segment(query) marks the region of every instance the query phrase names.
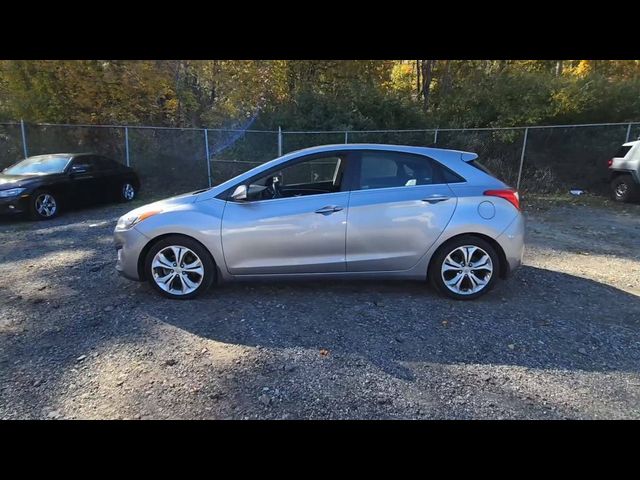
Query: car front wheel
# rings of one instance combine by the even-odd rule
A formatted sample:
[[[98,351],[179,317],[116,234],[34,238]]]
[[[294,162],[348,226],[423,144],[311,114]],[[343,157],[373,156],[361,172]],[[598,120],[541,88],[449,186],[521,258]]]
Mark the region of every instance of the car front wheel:
[[[437,291],[451,298],[459,300],[472,300],[485,294],[493,288],[500,270],[499,258],[494,248],[487,241],[472,235],[466,235],[457,238],[447,243],[437,251],[431,263],[429,274],[430,281]]]
[[[40,190],[35,192],[34,192],[30,199],[29,212],[32,219],[39,220],[44,220],[53,218],[58,214],[59,208],[59,200],[49,191]]]
[[[146,277],[153,288],[163,296],[173,299],[190,299],[196,297],[209,288],[215,278],[215,265],[209,252],[198,242],[191,238],[180,235],[172,235],[162,239],[154,245],[147,254],[145,262],[145,271]]]

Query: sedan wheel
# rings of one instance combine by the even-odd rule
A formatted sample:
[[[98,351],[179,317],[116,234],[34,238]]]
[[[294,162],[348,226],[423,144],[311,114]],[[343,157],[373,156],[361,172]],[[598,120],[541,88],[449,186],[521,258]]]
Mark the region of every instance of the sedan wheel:
[[[135,195],[135,188],[132,184],[128,183],[126,183],[122,185],[121,192],[121,199],[126,202],[131,201],[134,199]]]
[[[202,245],[190,238],[179,235],[173,235],[162,240],[153,246],[146,257],[146,276],[153,287],[164,296],[175,299],[186,299],[195,297],[208,288],[215,277],[215,268],[210,254]]]
[[[58,213],[58,203],[55,198],[51,193],[39,191],[33,195],[31,213],[32,218],[40,220],[52,218]]]
[[[474,236],[468,235],[456,239],[440,248],[433,257],[428,275],[433,286],[439,291],[445,295],[455,299],[466,300],[474,299],[488,292],[493,286],[499,271],[499,260],[494,248],[489,243],[482,239]]]

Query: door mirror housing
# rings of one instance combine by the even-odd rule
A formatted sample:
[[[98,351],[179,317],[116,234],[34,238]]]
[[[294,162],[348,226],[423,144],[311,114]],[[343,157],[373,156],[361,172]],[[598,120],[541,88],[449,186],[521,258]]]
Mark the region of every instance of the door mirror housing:
[[[239,185],[234,191],[231,195],[231,199],[235,201],[245,201],[247,200],[247,196],[248,190],[246,185]]]
[[[239,185],[230,196],[231,200],[243,202],[254,200],[261,200],[261,194],[267,187],[260,185],[253,185]]]

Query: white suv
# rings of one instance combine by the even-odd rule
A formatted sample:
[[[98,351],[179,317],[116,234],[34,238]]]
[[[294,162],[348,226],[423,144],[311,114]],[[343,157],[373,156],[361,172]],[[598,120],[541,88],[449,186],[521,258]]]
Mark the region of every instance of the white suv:
[[[608,165],[610,171],[611,185],[613,197],[616,201],[625,202],[640,199],[640,138],[639,140],[625,143],[622,145],[613,158],[609,160]]]

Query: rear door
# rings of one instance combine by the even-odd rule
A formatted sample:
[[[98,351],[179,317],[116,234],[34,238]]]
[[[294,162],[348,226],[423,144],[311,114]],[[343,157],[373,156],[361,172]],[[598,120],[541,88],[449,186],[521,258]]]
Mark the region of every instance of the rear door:
[[[354,185],[350,196],[346,242],[347,272],[407,270],[414,266],[439,237],[452,217],[457,201],[455,194],[444,181],[443,173],[439,164],[428,157],[392,151],[364,150],[354,160]]]

